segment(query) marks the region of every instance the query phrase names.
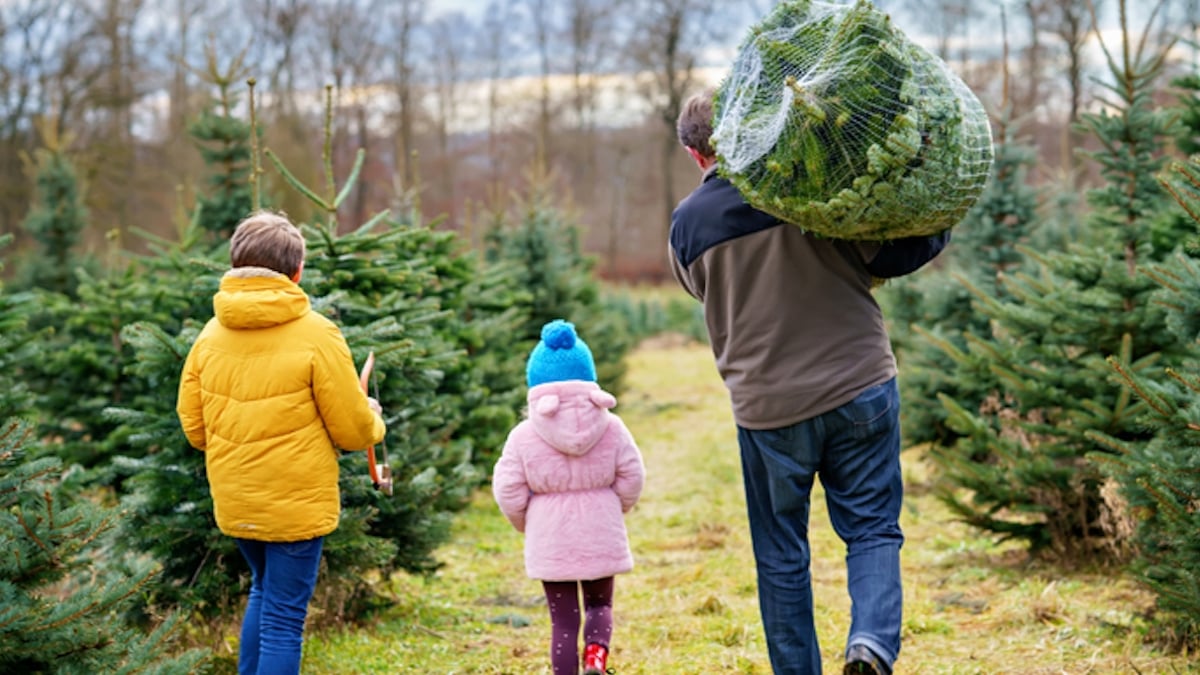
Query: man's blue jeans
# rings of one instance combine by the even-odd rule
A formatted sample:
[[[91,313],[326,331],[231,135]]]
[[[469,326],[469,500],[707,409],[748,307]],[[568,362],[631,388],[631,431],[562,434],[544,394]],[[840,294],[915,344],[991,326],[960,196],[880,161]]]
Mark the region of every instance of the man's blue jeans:
[[[902,605],[899,552],[904,539],[898,523],[903,491],[900,466],[899,395],[895,379],[867,389],[854,400],[827,413],[784,428],[765,430],[738,429],[750,529],[757,568],[760,609],[774,675],[821,675],[821,655],[813,619],[808,530],[811,489],[818,474],[824,488],[831,524],[847,547],[848,588],[853,608],[847,645],[862,644],[891,665],[899,654]]]
[[[239,653],[239,675],[286,675],[300,673],[303,631],[309,602],[315,589],[323,539],[319,538],[296,542],[277,543],[237,539],[237,544],[252,571],[252,584],[242,626]]]

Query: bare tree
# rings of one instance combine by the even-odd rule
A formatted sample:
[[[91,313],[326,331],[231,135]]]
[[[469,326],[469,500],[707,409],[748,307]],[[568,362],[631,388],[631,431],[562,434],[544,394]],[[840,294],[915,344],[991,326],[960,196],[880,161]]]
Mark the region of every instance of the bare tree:
[[[540,89],[536,130],[536,140],[539,164],[548,165],[552,152],[551,125],[551,102],[550,79],[553,74],[552,62],[554,23],[552,8],[558,5],[550,0],[522,0],[531,33],[529,36],[536,51],[540,78]]]
[[[392,68],[390,81],[394,89],[397,107],[396,131],[394,137],[394,190],[398,195],[417,188],[418,174],[411,154],[415,152],[415,127],[417,98],[416,65],[416,31],[423,21],[425,0],[397,0],[389,4],[390,11],[384,15],[391,32],[386,38],[390,48]]]
[[[599,80],[603,73],[614,71],[617,66],[614,56],[619,52],[616,31],[617,24],[616,17],[625,10],[628,3],[621,0],[570,0],[567,6],[567,41],[570,57],[572,85],[572,105],[575,133],[573,146],[579,149],[579,160],[573,182],[582,190],[584,199],[591,199],[595,185],[596,153],[593,144],[596,125],[596,110]]]
[[[130,179],[135,176],[134,105],[148,91],[138,86],[147,87],[153,82],[143,68],[147,61],[140,52],[137,26],[146,3],[141,0],[103,0],[94,6],[85,6],[90,26],[88,35],[103,66],[99,76],[87,92],[87,104],[96,123],[85,139],[91,150],[81,162],[85,179],[95,188],[89,192],[89,207],[94,220],[104,226],[121,228],[133,222],[133,204],[138,196],[136,182]]]
[[[208,22],[205,12],[212,4],[203,0],[159,0],[158,5],[151,12],[162,17],[160,30],[153,32],[158,34],[170,73],[170,79],[166,87],[170,94],[163,139],[165,173],[171,176],[173,181],[185,191],[180,194],[185,201],[192,197],[187,191],[190,186],[189,167],[200,159],[187,132],[188,125],[198,108],[193,98],[194,69],[188,64],[199,61],[193,52],[204,39],[203,33],[198,40],[195,34],[203,31]]]
[[[435,121],[437,132],[439,155],[440,192],[447,205],[451,220],[455,220],[456,201],[455,178],[455,163],[450,143],[453,128],[458,116],[464,65],[464,61],[469,51],[468,41],[473,35],[473,25],[462,12],[452,12],[438,18],[430,24],[429,31],[433,77],[436,111]]]
[[[633,61],[633,65],[646,76],[640,92],[649,104],[654,116],[664,127],[660,155],[662,180],[663,235],[669,230],[670,215],[676,203],[674,167],[680,152],[675,131],[675,125],[683,103],[698,87],[696,70],[700,59],[700,50],[715,37],[712,32],[715,22],[708,22],[717,4],[712,0],[639,0],[633,14],[638,17],[627,52]]]
[[[295,98],[298,86],[296,72],[300,37],[312,11],[310,0],[247,0],[243,3],[248,22],[257,28],[256,32],[259,38],[253,42],[260,46],[252,55],[252,61],[262,65],[262,75],[256,75],[269,91],[277,109],[287,115],[295,115],[297,111]]]
[[[476,70],[479,77],[486,81],[487,93],[486,109],[487,123],[487,142],[489,166],[489,183],[494,184],[499,178],[501,159],[499,124],[501,104],[500,97],[501,81],[510,75],[507,65],[511,62],[510,53],[513,48],[510,27],[515,17],[512,0],[494,0],[488,4],[479,26],[475,59],[480,65]]]
[[[1068,101],[1066,118],[1061,126],[1059,165],[1066,173],[1069,185],[1073,185],[1077,179],[1075,168],[1077,164],[1074,150],[1077,133],[1074,128],[1082,106],[1084,91],[1084,76],[1086,65],[1085,45],[1093,27],[1090,20],[1089,8],[1100,5],[1099,0],[1051,0],[1047,7],[1048,12],[1046,26],[1059,41],[1060,53],[1065,63],[1063,70],[1067,83]]]
[[[1084,72],[1086,66],[1085,45],[1092,28],[1089,18],[1089,5],[1093,0],[1058,0],[1050,5],[1049,26],[1053,34],[1060,40],[1066,62],[1065,73],[1069,90],[1069,113],[1067,119],[1068,124],[1072,124],[1077,120],[1082,103]]]
[[[1040,92],[1043,79],[1042,67],[1044,48],[1041,41],[1041,30],[1047,10],[1046,6],[1050,0],[1022,0],[1021,7],[1027,24],[1028,42],[1026,46],[1023,73],[1024,91],[1019,104],[1014,104],[1014,115],[1033,110],[1041,102]]]
[[[335,116],[336,129],[347,129],[353,137],[347,142],[342,133],[335,134],[331,144],[335,166],[348,164],[359,148],[368,148],[371,144],[368,112],[372,102],[372,89],[381,76],[377,66],[383,49],[380,23],[377,18],[384,7],[384,0],[324,0],[313,5],[313,34],[312,48],[316,72],[329,74],[333,86],[334,106],[349,113]],[[354,223],[363,223],[368,217],[368,202],[372,186],[370,180],[357,181],[347,217]]]
[[[64,79],[70,76],[69,61],[79,58],[79,53],[66,54],[74,41],[64,38],[78,22],[72,19],[80,13],[64,1],[27,0],[0,4],[0,233],[22,234],[19,225],[29,199],[29,188],[19,157],[31,148],[34,141],[31,119],[40,115],[52,116],[57,112],[52,92],[61,87],[72,93],[76,85],[68,85]],[[68,21],[67,31],[63,32],[64,21]]]

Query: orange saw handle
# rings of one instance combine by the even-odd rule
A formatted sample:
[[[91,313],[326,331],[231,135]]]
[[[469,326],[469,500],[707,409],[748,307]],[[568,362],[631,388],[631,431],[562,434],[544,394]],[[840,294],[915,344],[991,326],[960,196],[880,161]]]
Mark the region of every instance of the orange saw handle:
[[[375,453],[375,447],[372,445],[367,448],[367,456],[369,475],[375,487],[390,496],[392,492],[392,484],[390,470],[386,463],[378,464]],[[364,394],[369,395],[369,386],[370,377],[375,365],[375,356],[373,350],[368,355],[359,376],[360,387]]]

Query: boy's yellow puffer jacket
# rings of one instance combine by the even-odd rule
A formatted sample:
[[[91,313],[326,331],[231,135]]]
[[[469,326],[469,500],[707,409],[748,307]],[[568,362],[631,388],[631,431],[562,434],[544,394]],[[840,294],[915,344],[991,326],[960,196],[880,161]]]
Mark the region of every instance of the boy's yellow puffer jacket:
[[[341,331],[330,320],[311,310],[307,296],[293,281],[268,269],[242,267],[227,272],[214,299],[215,317],[202,329],[187,358],[180,382],[177,412],[189,442],[204,452],[217,524],[223,533],[238,538],[276,542],[299,541],[325,535],[336,529],[340,511],[337,449],[358,450],[382,441],[385,431],[383,420],[369,408],[366,396],[361,390],[352,357]]]

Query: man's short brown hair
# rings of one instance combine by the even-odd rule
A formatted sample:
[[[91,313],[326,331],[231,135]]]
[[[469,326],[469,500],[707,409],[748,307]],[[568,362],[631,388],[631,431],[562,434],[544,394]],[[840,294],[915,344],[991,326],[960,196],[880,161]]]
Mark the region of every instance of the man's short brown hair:
[[[230,240],[230,255],[232,267],[260,267],[270,269],[290,277],[298,271],[305,257],[306,247],[302,232],[283,215],[265,210],[260,210],[248,216],[239,223]]]
[[[708,88],[703,91],[693,95],[684,103],[677,121],[677,135],[680,142],[684,146],[695,150],[705,157],[714,157],[716,153],[711,144],[710,139],[713,132],[713,103],[716,92],[714,88]]]

